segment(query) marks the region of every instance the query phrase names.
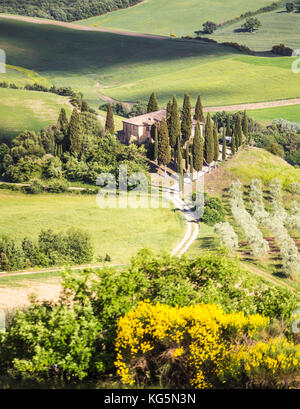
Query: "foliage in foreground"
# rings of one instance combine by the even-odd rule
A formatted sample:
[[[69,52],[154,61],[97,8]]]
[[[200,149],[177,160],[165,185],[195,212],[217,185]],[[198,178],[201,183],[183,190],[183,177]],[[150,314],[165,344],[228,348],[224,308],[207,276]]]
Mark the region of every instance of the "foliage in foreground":
[[[237,262],[221,255],[208,254],[192,259],[179,258],[169,256],[155,257],[149,251],[143,250],[133,259],[129,268],[122,271],[109,268],[96,271],[87,270],[77,274],[67,272],[64,278],[62,295],[58,303],[35,303],[25,312],[19,312],[8,322],[6,332],[0,339],[0,379],[8,375],[15,379],[31,379],[39,382],[46,379],[55,379],[59,381],[97,380],[101,376],[115,373],[114,362],[117,358],[115,348],[118,320],[131,310],[138,308],[139,303],[150,299],[153,306],[160,303],[178,309],[188,307],[185,311],[197,311],[197,304],[216,304],[213,308],[222,317],[229,313],[248,321],[247,315],[260,314],[274,321],[284,319],[288,322],[297,305],[297,299],[287,290],[270,286],[260,279],[254,278],[240,268]],[[293,335],[287,330],[287,336]]]
[[[186,307],[171,307],[159,304],[155,305],[145,302],[119,320],[116,344],[117,354],[116,364],[118,372],[124,383],[132,385],[136,382],[144,384],[155,383],[172,387],[218,388],[223,387],[229,388],[262,387],[276,388],[281,387],[295,387],[299,386],[298,376],[300,372],[300,345],[296,346],[284,339],[272,339],[255,343],[255,335],[259,335],[259,330],[267,326],[269,320],[263,316],[255,315],[245,316],[242,312],[227,314],[218,306],[209,304],[202,304]]]

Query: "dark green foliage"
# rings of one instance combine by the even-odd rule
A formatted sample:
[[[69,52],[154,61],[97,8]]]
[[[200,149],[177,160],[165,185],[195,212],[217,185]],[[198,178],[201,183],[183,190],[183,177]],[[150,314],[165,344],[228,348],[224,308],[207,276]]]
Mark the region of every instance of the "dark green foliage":
[[[87,102],[84,100],[82,100],[81,105],[81,111],[84,112],[88,112],[89,110],[89,108]]]
[[[231,120],[231,118],[229,115],[227,118],[226,132],[226,136],[232,136]]]
[[[170,146],[169,141],[169,137],[167,125],[165,119],[163,118],[161,122],[160,131],[159,130],[158,151],[158,160],[160,165],[164,165],[165,166],[169,164],[171,160]]]
[[[289,47],[287,47],[283,44],[278,44],[280,45],[274,45],[272,48],[272,53],[283,56],[291,56],[294,50]]]
[[[68,132],[68,136],[70,143],[70,151],[74,156],[78,156],[80,154],[82,147],[82,138],[83,138],[79,114],[76,108],[74,108],[70,119],[69,127]]]
[[[213,130],[214,148],[214,161],[218,161],[219,157],[219,140],[218,133],[217,124],[218,123],[214,122]]]
[[[205,121],[204,113],[203,112],[203,108],[200,95],[197,97],[197,101],[196,103],[194,119],[197,121],[202,122],[204,123]]]
[[[193,161],[193,167],[197,172],[201,171],[203,167],[204,149],[203,139],[201,135],[200,126],[200,124],[198,120],[195,130],[195,133],[193,141],[192,151]]]
[[[125,8],[139,3],[142,0],[95,0],[91,1],[79,0],[50,0],[46,1],[34,0],[0,0],[0,12],[2,13],[19,14],[29,16],[65,21],[71,21],[85,19],[110,12],[114,10]]]
[[[149,100],[147,108],[147,111],[148,113],[158,111],[159,109],[155,93],[153,92],[150,97]]]
[[[182,137],[181,136],[181,129],[180,118],[179,114],[177,100],[175,95],[172,102],[172,107],[170,121],[170,136],[169,134],[170,140],[170,145],[173,149],[176,146],[178,138]]]
[[[108,132],[113,135],[114,133],[115,128],[114,125],[114,118],[111,104],[108,104],[107,107],[107,112],[105,126],[105,131]]]
[[[205,125],[205,131],[204,152],[204,158],[207,164],[211,164],[214,159],[214,142],[213,131],[212,122],[211,120],[210,113],[208,113]]]
[[[189,95],[185,94],[184,97],[183,107],[182,112],[181,124],[182,142],[184,144],[189,141],[191,135],[192,125],[192,119],[191,108],[190,99]]]
[[[170,126],[171,122],[172,106],[172,101],[170,100],[167,105],[166,110],[166,120],[169,133],[170,135],[170,128],[171,130]]]
[[[231,152],[233,156],[236,152],[237,151],[236,146],[236,139],[235,132],[233,132],[231,142]]]
[[[225,214],[226,216],[225,210],[221,201],[219,198],[211,197],[206,196],[204,206],[204,212],[202,217],[202,221],[207,224],[211,226],[213,226],[217,223],[226,221],[225,220]]]
[[[179,189],[180,191],[183,189],[184,179],[183,167],[182,160],[182,149],[180,139],[178,139],[177,146],[177,171],[179,178]]]

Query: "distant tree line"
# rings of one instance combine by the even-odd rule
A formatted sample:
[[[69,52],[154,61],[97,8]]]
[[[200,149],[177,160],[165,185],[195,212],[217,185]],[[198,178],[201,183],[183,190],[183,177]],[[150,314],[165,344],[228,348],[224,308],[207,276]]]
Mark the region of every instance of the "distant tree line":
[[[104,14],[114,10],[126,8],[135,5],[143,0],[45,0],[0,0],[0,12],[3,13],[18,14],[26,16],[30,16],[57,20],[62,21],[72,21],[84,19],[95,16]]]
[[[89,235],[84,231],[72,228],[65,233],[55,233],[50,229],[41,231],[36,243],[28,238],[23,239],[20,246],[16,242],[5,237],[0,238],[0,270],[5,271],[18,270],[36,266],[45,267],[56,265],[60,265],[69,263],[78,265],[91,262],[93,258],[93,247]]]

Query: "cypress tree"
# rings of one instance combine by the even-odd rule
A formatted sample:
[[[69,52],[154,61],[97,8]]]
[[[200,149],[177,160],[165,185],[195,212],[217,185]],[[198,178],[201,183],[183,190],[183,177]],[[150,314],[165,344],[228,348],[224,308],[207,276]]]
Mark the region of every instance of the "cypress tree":
[[[173,99],[171,115],[170,120],[170,144],[172,148],[176,147],[176,144],[179,137],[180,139],[181,133],[180,118],[178,110],[178,106],[176,96],[174,96]]]
[[[218,161],[219,157],[219,146],[218,133],[217,122],[214,122],[213,130],[214,146],[214,160],[215,162]]]
[[[192,127],[192,121],[191,108],[190,99],[189,95],[185,94],[184,97],[181,126],[182,138],[183,144],[184,144],[189,141],[191,135]]]
[[[69,151],[70,147],[70,141],[68,135],[68,129],[69,125],[65,109],[63,108],[61,108],[59,116],[57,123],[56,128],[63,133],[64,137],[62,143],[62,151],[64,152]]]
[[[213,161],[214,157],[214,142],[212,124],[210,113],[208,113],[205,125],[205,134],[204,151],[204,155],[205,161],[209,164]]]
[[[231,118],[230,115],[228,115],[227,120],[226,132],[227,136],[232,136],[231,122]]]
[[[205,116],[204,118],[203,108],[200,95],[199,95],[197,99],[195,110],[195,114],[194,117],[196,121],[205,122]]]
[[[201,135],[200,124],[198,120],[196,127],[193,141],[192,152],[193,159],[192,161],[193,165],[193,169],[194,169],[198,172],[202,170],[203,166],[203,139]]]
[[[237,152],[239,148],[239,137],[237,131],[237,127],[235,123],[234,127],[233,132],[235,140],[235,151]]]
[[[114,133],[114,117],[112,107],[110,103],[108,103],[107,106],[107,111],[105,127],[105,131],[108,132],[113,135]]]
[[[167,105],[166,110],[166,120],[169,133],[170,135],[170,124],[172,109],[172,101],[170,100]]]
[[[158,163],[165,166],[169,164],[171,160],[170,149],[169,138],[166,120],[163,118],[161,122],[158,141]]]
[[[153,92],[150,96],[147,108],[147,113],[158,111],[159,109],[155,93]]]
[[[241,118],[239,112],[236,117],[236,125],[235,125],[237,141],[238,141],[238,145],[239,147],[241,146],[243,141],[242,140],[242,131]]]
[[[227,146],[226,139],[226,135],[225,128],[224,126],[223,133],[223,137],[222,152],[222,160],[225,161],[226,161],[226,156],[227,158],[226,151]]]
[[[190,157],[190,170],[191,180],[193,180],[193,171],[194,167],[193,162],[193,154],[191,154]]]
[[[155,127],[154,136],[154,159],[157,163],[158,161],[158,132],[157,127]]]
[[[248,120],[246,110],[244,112],[242,126],[244,137],[247,144],[248,142]]]
[[[235,133],[233,133],[231,141],[231,150],[232,156],[235,154],[236,150],[236,146]]]
[[[182,161],[181,142],[180,138],[178,138],[177,145],[177,171],[179,175],[179,189],[181,192],[183,188],[184,178]]]
[[[76,108],[74,108],[70,119],[69,127],[68,132],[68,136],[70,143],[70,151],[74,156],[78,156],[81,152],[82,148],[82,131],[80,121],[79,113],[78,113]]]

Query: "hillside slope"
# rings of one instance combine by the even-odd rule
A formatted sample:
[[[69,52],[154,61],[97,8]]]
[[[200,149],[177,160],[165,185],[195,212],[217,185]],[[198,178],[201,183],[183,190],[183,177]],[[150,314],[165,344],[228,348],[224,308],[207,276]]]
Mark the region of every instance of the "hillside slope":
[[[148,0],[144,0],[142,3],[132,8],[116,11],[100,17],[94,17],[87,20],[80,21],[79,24],[88,25],[92,26],[96,24],[100,27],[115,28],[146,33],[170,35],[171,32],[178,36],[192,34],[196,30],[202,29],[202,24],[209,19],[218,23],[238,16],[247,11],[253,11],[272,3],[272,0],[251,0],[251,2],[244,0]]]

